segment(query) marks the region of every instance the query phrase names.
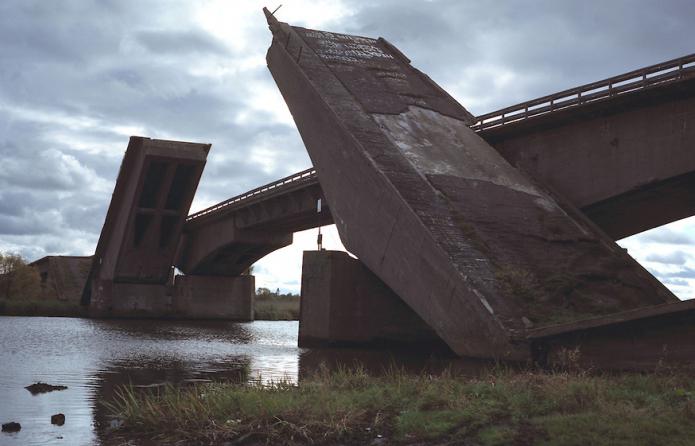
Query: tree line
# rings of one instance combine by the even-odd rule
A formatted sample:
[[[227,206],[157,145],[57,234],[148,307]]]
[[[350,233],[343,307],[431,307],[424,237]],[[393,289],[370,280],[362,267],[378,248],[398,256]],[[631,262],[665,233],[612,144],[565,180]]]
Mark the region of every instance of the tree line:
[[[41,292],[41,280],[37,269],[31,266],[18,254],[0,252],[0,299],[23,299],[28,300],[38,298]]]
[[[274,292],[267,288],[263,287],[259,287],[256,292],[256,296],[262,298],[298,298],[299,296],[298,294],[294,294],[290,292],[286,293],[281,293],[279,288]]]

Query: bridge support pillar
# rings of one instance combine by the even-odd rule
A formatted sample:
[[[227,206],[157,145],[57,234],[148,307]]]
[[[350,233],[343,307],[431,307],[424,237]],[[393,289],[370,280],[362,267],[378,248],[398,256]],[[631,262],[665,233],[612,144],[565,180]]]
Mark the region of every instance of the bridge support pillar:
[[[101,281],[94,283],[98,288],[97,296],[104,300],[94,300],[90,308],[90,316],[95,317],[152,318],[204,319],[215,319],[245,321],[253,320],[253,304],[255,285],[255,277],[249,275],[233,277],[180,275],[166,285],[154,284],[122,283],[107,281]]]
[[[138,318],[163,317],[170,314],[172,305],[172,289],[170,285],[160,284],[124,283],[107,280],[98,280],[92,282],[95,297],[90,305],[89,312],[91,317],[115,317]]]
[[[221,319],[245,321],[250,321],[254,319],[255,276],[245,275],[233,277],[221,276],[180,275],[175,278],[173,308],[176,314],[196,319]]]
[[[429,326],[389,288],[358,260],[341,251],[305,251],[303,257],[299,335],[299,347],[308,347],[358,345],[363,346],[404,345],[446,349],[445,345]]]

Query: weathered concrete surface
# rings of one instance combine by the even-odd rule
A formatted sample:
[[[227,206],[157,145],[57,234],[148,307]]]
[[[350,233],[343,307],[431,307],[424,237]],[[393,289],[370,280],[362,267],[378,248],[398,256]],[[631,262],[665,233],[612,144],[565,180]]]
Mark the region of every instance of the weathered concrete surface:
[[[278,233],[240,229],[236,227],[233,220],[219,220],[201,224],[195,229],[188,228],[181,241],[180,254],[175,264],[180,270],[187,274],[217,276],[239,276],[258,260],[270,253],[291,244],[293,239],[293,233],[282,232]]]
[[[77,302],[80,300],[90,269],[92,261],[92,257],[82,256],[46,256],[29,264],[38,270],[41,280],[41,297],[47,299],[54,299]]]
[[[98,282],[101,288],[95,290],[95,294],[100,298],[99,303],[108,302],[108,307],[99,306],[95,307],[94,302],[90,307],[91,316],[106,317],[133,318],[158,318],[171,317],[173,313],[173,288],[172,284],[167,285],[153,284],[115,282],[102,280]]]
[[[510,163],[559,193],[582,211],[613,238],[618,239],[683,218],[695,215],[695,201],[691,198],[695,186],[695,79],[691,77],[665,86],[632,93],[605,101],[513,123],[480,132],[481,136],[498,150]]]
[[[560,325],[532,331],[528,334],[534,345],[535,357],[539,363],[549,366],[579,366],[585,368],[608,368],[622,370],[652,370],[660,366],[692,367],[695,356],[695,345],[692,341],[695,337],[695,301],[690,300],[677,303],[653,306],[591,319],[567,325]]]
[[[255,276],[248,275],[237,277],[218,277],[177,275],[167,285],[109,282],[102,282],[105,286],[99,293],[110,301],[108,316],[126,318],[169,318],[192,319],[216,319],[246,321],[253,320],[253,301],[255,293]]]
[[[267,56],[268,66],[291,111],[314,164],[344,245],[408,304],[459,355],[522,359],[532,357],[525,333],[528,328],[678,300],[673,295],[568,203],[562,202],[507,163],[500,154],[468,128],[472,116],[426,76],[410,66],[408,59],[386,41],[303,29],[278,22],[266,11],[274,38]]]
[[[136,298],[133,290],[142,290],[148,296],[164,296],[164,285],[170,280],[173,261],[182,229],[211,145],[159,140],[140,137],[131,137],[118,177],[112,198],[96,250],[89,278],[82,296],[82,304],[90,304],[91,312],[95,315],[108,316],[113,308],[122,307],[117,301],[121,296],[119,292],[127,290],[127,300]]]
[[[183,317],[197,319],[220,319],[244,321],[250,321],[254,319],[255,278],[251,275],[244,275],[236,277],[189,276],[180,275],[175,278],[174,289],[173,312]]]
[[[352,258],[343,251],[305,251],[303,255],[299,331],[299,347],[362,345],[399,345],[413,347],[442,348],[443,343],[430,327],[378,278],[358,260]]]

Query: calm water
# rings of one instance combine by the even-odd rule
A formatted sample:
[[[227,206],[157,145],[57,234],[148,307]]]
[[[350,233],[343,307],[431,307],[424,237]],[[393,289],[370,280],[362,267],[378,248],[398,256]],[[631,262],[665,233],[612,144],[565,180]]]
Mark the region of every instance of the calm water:
[[[416,371],[426,367],[443,367],[451,364],[449,359],[438,359],[422,354],[393,354],[371,350],[310,350],[297,348],[298,322],[258,321],[249,323],[133,320],[101,320],[69,318],[11,317],[0,316],[0,419],[2,423],[16,421],[21,423],[23,429],[17,434],[0,433],[0,445],[99,445],[100,441],[97,420],[103,422],[106,412],[97,402],[112,398],[115,387],[124,384],[148,386],[166,383],[181,384],[199,381],[237,381],[260,377],[264,379],[288,378],[296,381],[322,363],[330,365],[359,362],[374,370],[382,369],[392,363]],[[67,390],[32,396],[24,387],[38,381],[69,386]],[[50,416],[57,413],[65,413],[66,423],[62,427],[50,425]],[[477,371],[486,364],[465,362],[456,364],[465,370]]]

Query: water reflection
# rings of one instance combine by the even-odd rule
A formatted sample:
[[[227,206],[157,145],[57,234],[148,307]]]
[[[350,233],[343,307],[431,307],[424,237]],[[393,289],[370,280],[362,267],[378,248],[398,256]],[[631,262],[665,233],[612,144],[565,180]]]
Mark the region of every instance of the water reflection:
[[[140,386],[183,385],[204,381],[240,382],[260,378],[264,380],[288,379],[297,382],[314,373],[323,365],[330,368],[360,364],[370,373],[379,374],[392,365],[414,373],[441,371],[451,367],[455,372],[473,374],[490,365],[485,362],[458,361],[446,356],[433,356],[427,353],[349,349],[298,349],[297,344],[297,322],[260,322],[244,323],[185,321],[119,320],[96,320],[69,318],[46,318],[0,317],[0,337],[2,344],[0,355],[0,422],[19,421],[23,429],[17,434],[0,434],[0,445],[40,445],[49,444],[82,445],[100,444],[98,424],[106,422],[106,411],[99,402],[112,399],[116,388],[125,384]],[[68,390],[33,396],[24,387],[37,381],[66,385]],[[50,415],[64,412],[67,422],[61,427],[50,425]]]
[[[297,322],[264,322],[242,323],[186,321],[99,320],[67,318],[44,318],[0,317],[0,337],[2,344],[0,355],[0,422],[19,421],[23,429],[17,434],[0,434],[0,445],[39,445],[50,444],[83,445],[100,444],[94,422],[104,412],[98,402],[111,398],[117,386],[130,383],[137,385],[184,384],[203,380],[236,381],[246,379],[249,373],[271,379],[286,376],[297,379],[299,350],[296,345]],[[33,396],[24,387],[37,381],[66,385],[68,390]],[[50,425],[50,416],[59,412],[66,414],[66,424],[61,427]]]

